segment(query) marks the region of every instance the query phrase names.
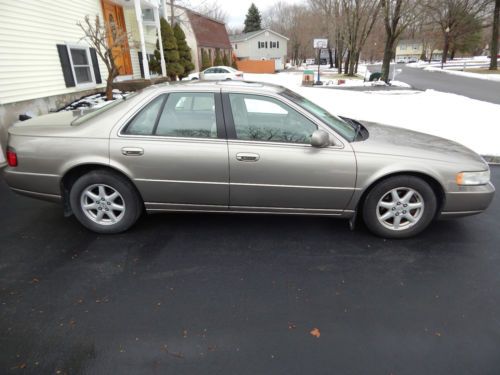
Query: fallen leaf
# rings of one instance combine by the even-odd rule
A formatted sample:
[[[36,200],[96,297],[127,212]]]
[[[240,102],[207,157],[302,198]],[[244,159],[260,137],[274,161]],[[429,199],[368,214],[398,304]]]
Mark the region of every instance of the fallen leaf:
[[[435,332],[435,336],[441,337],[442,334],[439,332]]]
[[[183,330],[183,337],[186,338],[187,338],[188,334],[188,331],[187,330]]]
[[[313,328],[310,332],[311,335],[317,338],[319,338],[321,334],[319,329],[317,328]]]
[[[296,324],[292,323],[293,322],[288,322],[288,329],[290,330],[295,329],[297,328]]]
[[[18,368],[23,369],[24,369],[28,366],[27,365],[26,363],[21,363],[18,367]]]
[[[39,283],[40,280],[39,279],[35,277],[36,278],[33,278],[31,282],[34,283]]]

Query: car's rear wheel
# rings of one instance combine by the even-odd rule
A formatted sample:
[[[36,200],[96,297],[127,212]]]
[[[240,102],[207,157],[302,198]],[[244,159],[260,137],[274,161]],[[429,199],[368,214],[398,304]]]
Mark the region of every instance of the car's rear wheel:
[[[387,238],[405,238],[413,236],[424,230],[432,221],[435,216],[437,205],[437,198],[432,188],[427,182],[420,178],[412,176],[396,176],[382,181],[371,190],[366,197],[363,208],[363,218],[369,230],[375,234]]]
[[[137,220],[142,212],[142,205],[134,187],[127,179],[115,173],[103,170],[97,170],[88,173],[78,178],[71,188],[70,193],[70,202],[72,210],[79,222],[90,230],[100,233],[120,233],[130,228]]]

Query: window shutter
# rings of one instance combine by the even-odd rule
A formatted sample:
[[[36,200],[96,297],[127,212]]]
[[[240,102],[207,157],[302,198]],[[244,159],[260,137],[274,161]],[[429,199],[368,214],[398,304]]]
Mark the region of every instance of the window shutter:
[[[96,52],[97,51],[93,48],[89,48],[90,53],[92,62],[95,79],[96,84],[98,84],[102,83],[102,80],[99,67],[98,60]]]
[[[138,53],[139,65],[140,69],[141,77],[144,78],[144,70],[142,58],[142,52],[139,51]]]
[[[62,69],[64,80],[67,87],[75,87],[75,81],[74,79],[69,56],[67,46],[63,44],[57,44],[57,48]]]

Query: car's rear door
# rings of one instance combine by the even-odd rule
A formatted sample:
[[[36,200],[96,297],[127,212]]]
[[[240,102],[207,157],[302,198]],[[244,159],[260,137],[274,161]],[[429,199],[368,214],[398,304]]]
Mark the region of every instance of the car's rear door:
[[[228,151],[222,112],[220,92],[198,92],[182,91],[156,96],[138,110],[111,139],[110,144],[111,164],[128,172],[141,193],[148,209],[227,209],[229,196]]]
[[[315,148],[310,145],[310,136],[318,127],[318,123],[288,104],[274,97],[252,94],[228,92],[223,94],[224,113],[227,125],[228,137],[230,176],[230,210],[257,211],[302,212],[324,214],[341,214],[351,198],[355,189],[356,169],[355,155],[350,145],[339,142],[327,148]]]

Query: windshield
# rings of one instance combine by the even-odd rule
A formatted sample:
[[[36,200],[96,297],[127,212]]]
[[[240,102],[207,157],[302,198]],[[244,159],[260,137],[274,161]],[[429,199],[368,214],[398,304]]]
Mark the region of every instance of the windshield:
[[[353,141],[356,135],[356,127],[352,125],[333,115],[324,109],[298,94],[292,91],[287,89],[280,94],[290,100],[304,109],[326,124],[341,135],[346,139],[350,141]]]
[[[72,121],[71,125],[76,126],[80,125],[85,122],[112,108],[122,103],[131,98],[137,94],[137,92],[129,94],[125,97],[118,99],[113,100],[111,103],[98,107],[91,108],[87,108],[81,111],[82,114],[73,121]]]

